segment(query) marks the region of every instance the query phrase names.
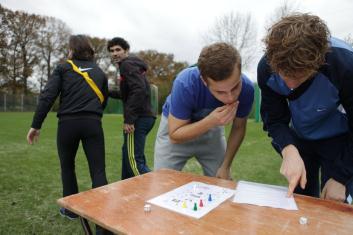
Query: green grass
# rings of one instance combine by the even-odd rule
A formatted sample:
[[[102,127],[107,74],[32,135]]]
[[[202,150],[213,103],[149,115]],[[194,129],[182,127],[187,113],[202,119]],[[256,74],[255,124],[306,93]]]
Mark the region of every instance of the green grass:
[[[33,113],[0,113],[1,132],[0,141],[0,207],[1,214],[0,234],[83,234],[78,220],[70,221],[61,217],[58,213],[59,207],[55,201],[62,196],[59,161],[56,148],[56,134],[57,120],[54,113],[49,114],[43,126],[39,142],[33,146],[26,144],[26,135],[31,123]],[[246,137],[232,166],[232,177],[237,180],[247,180],[272,184],[285,185],[286,181],[279,173],[280,159],[271,147],[269,139],[263,131],[261,123],[256,123],[250,120],[248,126]],[[106,155],[106,170],[109,183],[120,180],[121,165],[122,125],[122,117],[118,115],[105,115],[103,121],[105,135]],[[91,186],[87,162],[80,146],[76,161],[76,170],[80,191],[88,190]],[[159,118],[148,138],[146,148],[149,166],[153,166],[153,155],[154,141],[159,122]],[[201,175],[201,169],[196,160],[192,159],[185,167],[184,171],[193,172]]]

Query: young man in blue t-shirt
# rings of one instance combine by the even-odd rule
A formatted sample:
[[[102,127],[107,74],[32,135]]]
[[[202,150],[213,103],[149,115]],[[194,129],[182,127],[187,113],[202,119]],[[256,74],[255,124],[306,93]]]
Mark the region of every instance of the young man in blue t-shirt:
[[[227,179],[231,179],[230,170],[233,159],[244,137],[247,123],[247,117],[251,110],[254,96],[254,91],[252,83],[245,75],[241,74],[241,59],[237,50],[229,44],[223,43],[216,43],[204,48],[199,57],[197,66],[187,68],[180,72],[174,82],[172,90],[163,107],[163,111],[155,145],[154,164],[154,169],[167,168],[182,170],[188,159],[195,157],[201,165],[205,175]],[[224,126],[232,122],[232,127],[227,143],[224,134]]]
[[[291,196],[293,192],[318,197],[343,202],[349,193],[353,194],[353,140],[352,136],[353,120],[353,48],[342,41],[331,37],[326,24],[317,16],[306,14],[295,14],[281,19],[269,29],[265,39],[266,51],[258,66],[258,83],[262,94],[261,113],[264,124],[264,128],[272,139],[272,143],[275,149],[282,155],[283,159],[280,172],[287,178],[289,185],[288,196]]]

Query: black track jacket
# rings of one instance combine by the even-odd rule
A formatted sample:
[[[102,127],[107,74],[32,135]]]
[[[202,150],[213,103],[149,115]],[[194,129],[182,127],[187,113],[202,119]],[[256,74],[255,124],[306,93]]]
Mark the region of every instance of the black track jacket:
[[[40,129],[44,120],[51,108],[57,97],[60,95],[59,109],[57,113],[58,118],[71,117],[78,116],[82,118],[87,117],[101,117],[107,101],[108,95],[108,85],[107,78],[103,71],[99,68],[97,64],[92,61],[73,60],[74,64],[83,72],[87,72],[89,76],[95,83],[102,93],[105,98],[103,104],[101,104],[99,98],[81,75],[72,70],[72,66],[67,62],[58,65],[51,76],[44,89],[40,94],[39,101],[32,123],[32,128]]]
[[[151,105],[151,94],[150,85],[146,77],[147,66],[146,63],[139,58],[131,55],[123,59],[119,64],[120,73],[121,77],[120,88],[120,93],[123,104],[124,118],[124,123],[129,124],[134,124],[138,117],[154,116]]]

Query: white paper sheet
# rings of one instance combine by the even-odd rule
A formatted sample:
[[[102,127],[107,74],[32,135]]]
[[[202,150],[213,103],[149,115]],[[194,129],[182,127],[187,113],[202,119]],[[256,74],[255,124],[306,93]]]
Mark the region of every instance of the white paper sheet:
[[[243,203],[256,205],[261,206],[266,206],[276,208],[280,208],[288,210],[299,210],[293,197],[288,198],[286,195],[288,190],[286,187],[256,183],[252,182],[243,181],[239,181],[236,190],[233,202],[238,203]]]
[[[148,202],[173,211],[189,216],[199,219],[215,208],[227,199],[234,195],[234,190],[213,185],[207,184],[200,182],[193,181],[161,195],[151,199],[146,202]],[[195,202],[197,210],[194,210]],[[202,206],[200,206],[200,202],[202,199]],[[210,194],[211,196],[211,200],[209,200]]]
[[[353,199],[352,201],[352,196],[350,195],[348,195],[347,200],[348,204],[350,204],[351,206]]]

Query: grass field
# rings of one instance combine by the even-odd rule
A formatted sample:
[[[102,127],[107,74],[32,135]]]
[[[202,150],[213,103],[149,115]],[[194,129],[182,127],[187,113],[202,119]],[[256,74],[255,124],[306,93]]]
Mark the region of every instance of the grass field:
[[[31,146],[26,143],[26,135],[31,123],[33,113],[0,113],[0,183],[0,212],[1,210],[0,234],[83,234],[78,220],[70,221],[61,217],[58,212],[59,208],[55,201],[62,196],[59,161],[56,150],[56,134],[57,120],[54,113],[49,114],[42,129],[39,143]],[[237,180],[246,180],[281,185],[285,185],[287,181],[279,174],[280,158],[271,147],[269,139],[262,130],[262,124],[250,120],[248,126],[246,137],[232,166],[232,177]],[[118,115],[105,115],[103,121],[105,135],[106,155],[106,170],[109,183],[120,180],[121,165],[122,125],[122,117]],[[76,170],[80,192],[89,189],[91,185],[86,159],[80,147],[76,161]],[[149,166],[153,166],[153,153],[154,141],[159,122],[159,119],[153,130],[148,137],[146,148]],[[190,160],[183,170],[201,175],[201,169],[195,160]]]

